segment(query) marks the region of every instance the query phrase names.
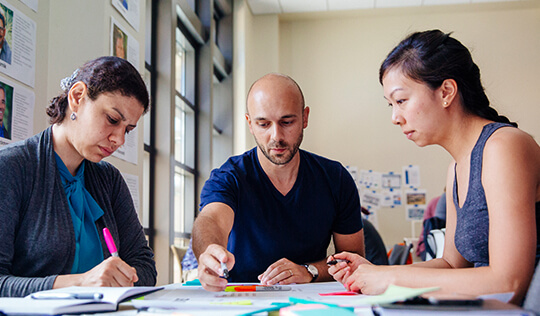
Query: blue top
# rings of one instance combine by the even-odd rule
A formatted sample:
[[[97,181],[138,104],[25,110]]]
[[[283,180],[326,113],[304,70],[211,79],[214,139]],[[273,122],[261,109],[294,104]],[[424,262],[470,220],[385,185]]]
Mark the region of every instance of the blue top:
[[[103,252],[95,223],[104,213],[103,211],[84,187],[84,171],[85,161],[83,161],[78,169],[75,178],[69,171],[59,156],[55,152],[55,158],[67,199],[73,223],[75,238],[75,251],[73,265],[71,271],[72,274],[83,273],[88,271],[99,264],[103,261]]]
[[[54,154],[51,126],[44,131],[23,141],[15,142],[0,148],[0,172],[2,179],[0,186],[0,296],[26,296],[33,292],[51,289],[57,276],[71,273],[74,260],[75,247],[75,237],[72,218]],[[130,192],[119,170],[104,161],[97,163],[85,160],[84,173],[84,186],[105,213],[94,223],[100,233],[105,226],[109,229],[116,244],[120,258],[129,265],[136,269],[139,280],[135,285],[154,286],[156,281],[155,262],[133,204]],[[103,235],[99,233],[104,259],[110,256]]]
[[[458,199],[456,173],[455,176],[453,190],[453,199],[457,214],[457,219],[455,237],[455,246],[462,256],[476,267],[485,266],[489,266],[489,217],[484,189],[481,182],[482,176],[482,169],[483,153],[486,141],[496,130],[502,127],[512,126],[513,125],[502,123],[492,123],[485,125],[476,144],[471,153],[469,185],[466,198],[463,207],[460,208]],[[536,202],[536,218],[537,236],[539,236],[540,222],[540,202]],[[537,239],[536,263],[538,263],[540,256],[540,238]]]
[[[354,181],[349,173],[341,164],[299,149],[300,163],[296,182],[290,191],[284,196],[276,189],[260,165],[257,156],[257,150],[254,148],[244,154],[232,157],[219,168],[212,171],[201,192],[201,209],[211,202],[222,202],[231,207],[235,213],[234,223],[228,241],[228,250],[235,255],[235,266],[230,272],[229,282],[258,282],[257,276],[265,271],[269,265],[282,258],[286,258],[298,264],[310,263],[324,259],[332,232],[343,234],[352,234],[362,229],[359,195]]]

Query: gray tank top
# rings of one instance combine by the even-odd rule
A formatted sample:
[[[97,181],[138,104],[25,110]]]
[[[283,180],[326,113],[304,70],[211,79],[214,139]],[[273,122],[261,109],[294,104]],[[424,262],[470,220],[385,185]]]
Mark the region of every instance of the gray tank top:
[[[489,219],[484,189],[481,182],[482,171],[483,151],[487,140],[497,129],[512,125],[504,123],[492,123],[485,125],[478,140],[471,153],[469,184],[467,195],[463,207],[459,208],[457,189],[456,170],[455,174],[453,190],[453,200],[457,214],[457,220],[455,236],[455,245],[460,254],[468,261],[474,264],[475,267],[485,266],[489,266]],[[540,202],[536,202],[536,209],[537,244],[536,259],[537,264],[540,257],[540,237],[539,231],[540,215]]]

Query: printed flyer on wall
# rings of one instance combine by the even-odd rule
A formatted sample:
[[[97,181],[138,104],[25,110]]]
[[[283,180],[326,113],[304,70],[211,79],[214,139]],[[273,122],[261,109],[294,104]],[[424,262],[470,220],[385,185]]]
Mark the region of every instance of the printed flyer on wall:
[[[128,60],[135,68],[139,69],[139,42],[120,25],[115,19],[111,17],[110,52],[111,56],[116,56]]]
[[[33,135],[33,118],[35,99],[35,93],[29,89],[15,83],[4,78],[0,77],[0,145],[5,145],[12,142],[25,139]]]
[[[112,0],[112,4],[117,10],[126,20],[137,32],[139,31],[140,17],[140,0]]]
[[[0,72],[4,73],[34,88],[35,80],[36,44],[36,23],[20,12],[12,7],[4,1],[0,1]]]

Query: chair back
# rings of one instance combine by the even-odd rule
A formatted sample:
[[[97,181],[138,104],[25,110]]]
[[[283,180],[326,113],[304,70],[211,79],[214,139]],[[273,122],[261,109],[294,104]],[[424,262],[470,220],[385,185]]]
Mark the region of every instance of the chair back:
[[[388,264],[391,265],[404,265],[412,262],[411,254],[411,250],[413,245],[411,243],[407,244],[402,243],[398,244],[395,244],[393,248],[390,252],[388,258]],[[406,262],[409,261],[411,262]]]
[[[436,258],[441,258],[443,254],[444,250],[445,234],[445,228],[440,229],[435,229],[431,230],[427,236],[426,243],[426,261]]]
[[[188,247],[181,247],[174,245],[170,245],[170,248],[177,266],[179,269],[180,282],[184,282],[183,277],[182,264],[182,260],[184,256],[188,249]]]

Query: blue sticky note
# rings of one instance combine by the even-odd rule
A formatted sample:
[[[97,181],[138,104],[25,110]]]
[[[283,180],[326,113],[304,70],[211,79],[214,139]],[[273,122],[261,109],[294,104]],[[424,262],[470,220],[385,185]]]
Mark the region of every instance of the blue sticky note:
[[[183,284],[183,286],[200,286],[202,285],[199,279],[193,279],[195,280],[188,281]]]

